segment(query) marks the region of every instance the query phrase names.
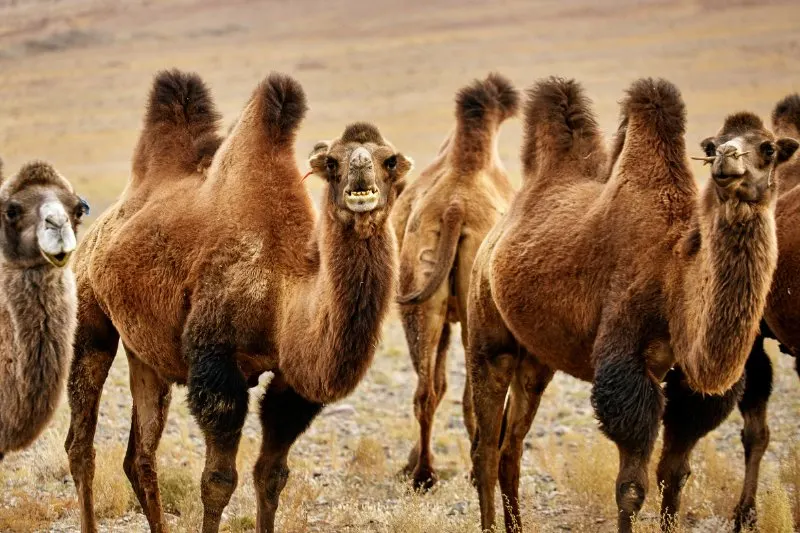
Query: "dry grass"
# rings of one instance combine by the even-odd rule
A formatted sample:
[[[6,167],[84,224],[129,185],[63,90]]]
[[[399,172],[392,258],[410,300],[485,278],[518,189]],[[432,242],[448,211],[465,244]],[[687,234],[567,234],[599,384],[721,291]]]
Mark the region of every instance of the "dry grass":
[[[789,497],[786,490],[775,478],[764,480],[760,488],[757,505],[758,507],[758,525],[759,533],[792,533],[794,530],[794,521],[792,515],[792,508]]]
[[[120,444],[116,444],[105,447],[98,447],[94,484],[95,506],[97,518],[116,518],[123,515],[134,507],[136,499],[129,482],[123,471],[123,462],[125,454],[125,448]]]
[[[71,498],[40,498],[33,496],[22,490],[18,490],[10,494],[5,494],[4,499],[13,501],[13,506],[0,508],[0,531],[9,531],[17,533],[27,533],[41,530],[54,521],[64,517],[71,510],[76,509],[76,502]]]
[[[787,492],[790,499],[792,513],[795,525],[800,527],[800,443],[795,442],[788,452],[781,464],[780,472],[781,480]]]

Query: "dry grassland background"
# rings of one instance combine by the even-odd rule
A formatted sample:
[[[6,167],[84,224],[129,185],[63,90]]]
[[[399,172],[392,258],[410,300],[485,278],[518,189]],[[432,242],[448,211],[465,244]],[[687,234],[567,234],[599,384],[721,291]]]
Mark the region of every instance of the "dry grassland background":
[[[577,77],[586,87],[606,132],[615,131],[619,99],[632,80],[643,75],[662,76],[679,85],[688,106],[688,145],[695,152],[698,140],[715,132],[726,113],[747,108],[766,118],[779,98],[800,88],[800,3],[738,0],[597,2],[592,0],[408,1],[231,1],[0,0],[0,152],[10,173],[31,157],[50,160],[92,204],[93,218],[113,202],[124,186],[146,96],[155,71],[172,66],[199,72],[209,84],[228,126],[258,82],[272,69],[289,73],[302,82],[311,106],[298,139],[298,165],[316,141],[337,135],[349,120],[373,120],[397,147],[426,166],[453,122],[453,95],[459,87],[495,69],[523,88],[546,75]],[[279,519],[282,532],[478,532],[478,499],[466,480],[470,450],[461,418],[460,399],[464,375],[463,350],[454,331],[449,364],[450,388],[437,416],[433,445],[443,482],[430,494],[416,495],[397,477],[417,432],[411,404],[415,380],[399,321],[391,316],[370,374],[350,398],[328,407],[296,445],[290,457],[292,475],[282,497]],[[521,483],[523,519],[529,532],[613,531],[616,450],[597,430],[589,402],[589,385],[559,374],[548,389],[526,444]],[[50,428],[31,450],[7,457],[0,470],[0,531],[79,531],[76,499],[63,448],[69,412],[63,404]],[[768,419],[773,437],[762,467],[761,530],[768,533],[789,533],[800,518],[800,385],[789,358],[769,344],[777,376]],[[118,356],[104,390],[97,435],[98,467],[95,488],[102,531],[142,531],[147,529],[121,467],[130,421],[127,362]],[[683,528],[687,532],[726,531],[741,486],[744,460],[739,438],[742,419],[737,413],[699,445],[692,462],[694,473],[685,491]],[[203,441],[185,403],[185,389],[177,387],[159,456],[161,490],[173,531],[196,531],[202,516],[198,486],[204,451]],[[255,510],[251,472],[259,444],[259,425],[251,413],[239,453],[240,483],[223,521],[226,532],[253,530]],[[502,130],[499,153],[518,184],[521,123],[512,119]],[[654,531],[658,500],[654,475],[639,531]],[[318,195],[321,184],[308,180],[309,190]],[[252,391],[254,407],[264,385]],[[697,165],[698,181],[706,175]]]

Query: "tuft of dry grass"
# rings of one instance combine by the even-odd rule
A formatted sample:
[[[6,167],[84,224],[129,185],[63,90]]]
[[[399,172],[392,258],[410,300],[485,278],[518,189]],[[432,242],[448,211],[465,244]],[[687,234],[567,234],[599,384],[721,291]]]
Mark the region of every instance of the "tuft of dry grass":
[[[783,460],[780,467],[781,479],[786,488],[789,493],[792,509],[793,518],[796,525],[800,528],[800,443],[795,443],[789,450],[788,454]]]
[[[719,450],[713,440],[707,438],[700,441],[691,459],[692,474],[683,492],[682,500],[686,509],[691,511],[694,516],[700,518],[706,518],[714,516],[729,516],[736,505],[741,488],[742,467]]]
[[[386,455],[382,444],[377,440],[368,436],[362,436],[359,440],[350,463],[350,472],[364,479],[374,479],[385,474],[386,470]]]
[[[134,507],[136,499],[129,482],[123,470],[123,463],[125,451],[122,445],[118,444],[107,447],[98,448],[94,483],[95,509],[97,518],[116,518],[123,515]]]
[[[561,480],[568,489],[575,494],[580,504],[600,514],[611,516],[616,512],[616,505],[613,494],[618,468],[618,455],[613,443],[607,439],[600,437],[594,437],[590,439],[574,436],[582,442],[573,450],[567,450],[563,468],[564,476]]]
[[[758,508],[758,525],[759,533],[792,533],[794,530],[792,512],[792,507],[789,496],[787,492],[777,479],[772,479],[763,484],[759,491],[757,504]]]
[[[11,531],[19,533],[28,533],[44,529],[54,521],[66,516],[68,512],[76,507],[76,502],[71,498],[63,498],[49,497],[41,498],[30,494],[22,490],[17,490],[9,495],[4,495],[4,499],[11,499],[16,500],[13,507],[0,508],[0,531]]]

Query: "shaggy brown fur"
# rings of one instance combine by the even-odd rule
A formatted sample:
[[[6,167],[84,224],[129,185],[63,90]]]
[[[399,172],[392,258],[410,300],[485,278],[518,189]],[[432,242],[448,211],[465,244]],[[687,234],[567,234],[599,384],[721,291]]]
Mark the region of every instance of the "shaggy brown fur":
[[[513,191],[496,149],[498,131],[502,122],[516,113],[520,96],[507,79],[497,74],[491,74],[484,80],[475,82],[459,91],[456,97],[456,127],[437,157],[399,199],[392,213],[392,220],[400,245],[400,308],[410,354],[418,379],[414,403],[414,411],[420,426],[420,437],[409,457],[405,472],[412,476],[415,488],[430,487],[436,480],[430,444],[434,414],[446,391],[446,360],[451,322],[462,322],[462,337],[466,343],[466,300],[471,266],[481,241],[508,207]],[[468,382],[463,393],[465,423],[472,436],[471,395]]]
[[[83,531],[96,531],[92,497],[94,466],[93,442],[99,397],[120,338],[130,361],[133,420],[124,467],[153,532],[166,529],[157,483],[155,452],[164,426],[172,383],[188,384],[190,408],[206,437],[207,456],[200,490],[204,507],[203,532],[218,531],[222,513],[237,483],[236,452],[248,404],[248,387],[256,385],[260,374],[271,371],[275,374],[261,403],[264,445],[254,471],[258,507],[257,531],[273,531],[279,495],[289,475],[286,460],[290,447],[324,405],[350,393],[368,369],[390,301],[396,272],[396,243],[387,221],[398,183],[410,169],[409,161],[384,140],[374,125],[358,124],[347,127],[341,139],[319,145],[309,161],[315,173],[328,181],[326,198],[318,221],[294,160],[294,138],[306,110],[305,94],[296,80],[273,73],[257,87],[234,127],[213,158],[205,176],[201,163],[216,141],[217,114],[199,77],[174,71],[158,74],[134,161],[134,176],[119,202],[100,218],[78,252],[77,273],[81,303],[75,353],[68,386],[72,417],[66,448],[79,496]]]
[[[39,228],[59,223],[49,215],[42,221],[42,206],[51,201],[60,202],[65,216],[61,221],[73,235],[84,213],[84,203],[75,193],[70,183],[45,162],[35,162],[25,165],[16,176],[3,180],[0,161],[0,300],[0,459],[8,452],[22,449],[31,444],[47,425],[61,397],[67,365],[72,353],[72,342],[75,329],[77,304],[74,277],[69,267],[53,265],[40,248]]]
[[[681,382],[697,392],[717,394],[727,390],[739,380],[756,331],[778,257],[774,225],[775,182],[770,177],[779,160],[757,150],[763,140],[777,146],[776,138],[743,114],[730,117],[716,138],[706,141],[720,152],[712,164],[712,180],[700,196],[687,164],[684,144],[685,108],[677,88],[663,80],[642,79],[632,85],[622,106],[619,160],[609,165],[593,114],[578,84],[553,78],[534,86],[525,112],[524,183],[506,216],[489,234],[476,255],[469,294],[469,358],[477,432],[473,444],[473,471],[479,492],[483,528],[490,528],[494,521],[494,488],[498,479],[507,502],[506,525],[509,531],[519,522],[518,489],[522,443],[536,412],[542,394],[556,369],[593,383],[592,402],[603,431],[620,449],[620,469],[616,486],[620,531],[631,531],[631,518],[641,507],[648,487],[647,467],[664,408],[664,394],[659,383],[674,364],[682,370]],[[610,165],[614,168],[607,182],[602,183]]]

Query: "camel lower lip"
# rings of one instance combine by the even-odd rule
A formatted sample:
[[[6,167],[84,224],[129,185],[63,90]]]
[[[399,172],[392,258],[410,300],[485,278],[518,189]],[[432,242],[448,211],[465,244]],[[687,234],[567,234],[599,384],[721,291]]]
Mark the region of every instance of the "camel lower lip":
[[[48,254],[43,252],[44,258],[53,265],[60,268],[65,266],[69,262],[70,253]]]
[[[356,191],[354,192],[345,194],[345,203],[350,210],[356,212],[366,212],[374,210],[378,204],[378,191]]]

